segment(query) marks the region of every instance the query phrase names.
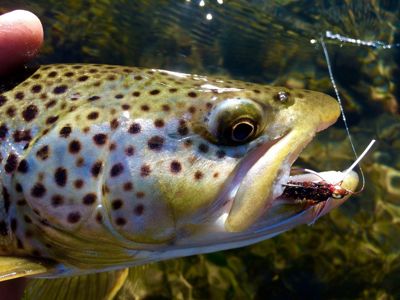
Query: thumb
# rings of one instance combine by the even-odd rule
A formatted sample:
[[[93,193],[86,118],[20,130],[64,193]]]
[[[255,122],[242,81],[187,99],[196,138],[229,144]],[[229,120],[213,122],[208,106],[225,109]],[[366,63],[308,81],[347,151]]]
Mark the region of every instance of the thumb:
[[[43,42],[43,28],[39,19],[33,14],[27,11],[21,10],[16,10],[0,16],[0,75],[4,75],[13,69],[32,59],[38,52]]]

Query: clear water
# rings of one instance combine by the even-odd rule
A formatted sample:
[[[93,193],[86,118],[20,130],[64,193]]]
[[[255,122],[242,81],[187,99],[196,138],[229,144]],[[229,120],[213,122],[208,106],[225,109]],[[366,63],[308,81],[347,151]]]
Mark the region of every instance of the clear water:
[[[132,271],[131,278],[119,295],[120,300],[135,295],[141,298],[220,299],[400,299],[400,224],[400,165],[399,70],[400,48],[381,49],[344,43],[337,40],[325,39],[333,66],[333,70],[344,104],[352,134],[359,153],[373,137],[379,141],[375,151],[364,160],[363,165],[366,177],[366,190],[310,227],[303,226],[270,240],[246,248],[169,261],[140,268],[140,273]],[[394,44],[400,43],[400,1],[307,1],[279,0],[274,1],[214,0],[137,1],[119,0],[114,1],[54,0],[19,1],[1,0],[0,9],[24,8],[33,11],[41,18],[45,26],[46,42],[38,62],[43,63],[68,62],[93,62],[130,65],[204,74],[217,74],[242,80],[307,88],[333,94],[321,46],[311,40],[321,38],[327,31],[356,39]],[[353,156],[341,121],[321,135],[303,154],[297,164],[318,170],[343,169],[352,163]]]

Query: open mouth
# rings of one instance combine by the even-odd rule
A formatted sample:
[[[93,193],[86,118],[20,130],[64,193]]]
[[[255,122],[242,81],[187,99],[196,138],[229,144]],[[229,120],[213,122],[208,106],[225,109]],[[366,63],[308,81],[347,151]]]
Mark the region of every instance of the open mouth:
[[[304,169],[303,174],[290,176],[288,181],[285,185],[283,193],[272,202],[271,209],[276,208],[275,214],[279,213],[282,217],[285,213],[291,216],[291,217],[304,211],[309,212],[303,218],[303,223],[313,224],[319,218],[346,201],[354,192],[357,186],[359,178],[357,173],[353,171],[347,173],[336,171],[316,172]],[[267,214],[272,214],[270,210]]]
[[[251,152],[238,167],[230,184],[229,194],[225,195],[230,197],[232,205],[225,223],[226,231],[237,232],[244,231],[250,228],[258,228],[280,223],[291,219],[295,216],[307,211],[306,216],[301,217],[301,222],[293,222],[293,227],[301,223],[312,223],[317,219],[345,201],[355,189],[358,182],[358,178],[355,172],[348,173],[348,178],[343,179],[338,172],[309,173],[290,176],[291,167],[301,152],[313,137],[312,135],[304,137],[300,140],[295,132],[290,132],[271,141],[266,142]]]

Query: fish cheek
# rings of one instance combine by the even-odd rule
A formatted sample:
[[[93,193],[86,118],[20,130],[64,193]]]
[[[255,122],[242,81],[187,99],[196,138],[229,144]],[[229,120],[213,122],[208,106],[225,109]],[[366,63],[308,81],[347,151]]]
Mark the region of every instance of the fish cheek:
[[[59,139],[59,133],[60,128],[56,128],[38,140],[30,149],[26,156],[19,164],[15,177],[16,181],[20,182],[27,205],[16,208],[22,211],[27,211],[36,223],[44,220],[53,227],[67,231],[75,231],[88,220],[100,199],[98,192],[98,181],[90,176],[90,167],[96,160],[96,154],[91,147],[86,147],[89,137],[84,137],[73,132],[69,135],[68,139]]]
[[[103,201],[107,207],[107,211],[108,217],[114,229],[127,239],[137,243],[166,243],[173,239],[175,234],[175,228],[174,219],[168,206],[154,187],[154,183],[151,178],[141,179],[136,176],[132,177],[129,173],[125,176],[123,175],[118,179],[111,177],[106,179],[105,184],[109,187],[104,197]],[[121,186],[127,186],[127,182],[133,182],[134,190],[125,191]]]
[[[102,203],[105,209],[106,216],[114,230],[128,240],[138,243],[166,243],[174,238],[175,230],[174,218],[169,207],[162,197],[157,188],[156,179],[158,173],[162,171],[157,162],[163,154],[163,136],[156,132],[145,132],[139,130],[145,127],[138,123],[128,124],[128,128],[115,132],[110,138],[110,143],[118,146],[106,154],[106,162],[103,169]]]
[[[229,159],[217,159],[214,157],[211,159],[202,155],[194,155],[193,153],[182,151],[164,163],[163,169],[167,171],[158,174],[157,183],[157,188],[160,192],[164,200],[172,209],[178,228],[194,222],[194,218],[201,216],[208,217],[209,212],[208,208],[212,206],[215,202],[224,185],[227,178],[234,168],[235,163]],[[180,163],[179,172],[176,172],[176,162]]]

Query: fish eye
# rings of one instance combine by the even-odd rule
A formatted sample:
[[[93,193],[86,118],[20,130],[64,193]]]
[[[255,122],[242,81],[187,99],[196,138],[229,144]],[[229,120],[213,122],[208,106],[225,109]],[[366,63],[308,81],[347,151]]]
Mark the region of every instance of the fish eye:
[[[227,145],[239,145],[249,142],[257,137],[261,130],[264,114],[263,110],[259,104],[249,99],[237,98],[232,99],[227,99],[217,104],[210,113],[208,117],[208,130],[211,134],[216,142]]]
[[[246,119],[240,119],[242,120],[238,120],[236,123],[235,122],[231,128],[231,134],[230,138],[234,141],[241,143],[245,142],[247,140],[252,137],[252,136],[255,132],[256,127],[252,120]]]

